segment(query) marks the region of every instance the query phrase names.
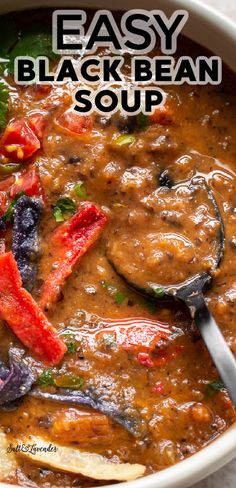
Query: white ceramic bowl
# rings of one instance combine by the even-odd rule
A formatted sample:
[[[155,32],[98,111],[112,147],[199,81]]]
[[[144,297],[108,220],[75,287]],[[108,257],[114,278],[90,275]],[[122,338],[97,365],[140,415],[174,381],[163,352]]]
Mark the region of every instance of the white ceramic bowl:
[[[90,7],[127,10],[132,8],[161,9],[168,15],[178,8],[186,9],[189,13],[189,19],[183,33],[195,41],[203,45],[218,55],[236,72],[236,25],[230,20],[197,0],[117,0],[73,0],[7,0],[0,0],[0,14],[16,10],[21,10],[27,8],[32,8],[52,6],[54,7],[61,6],[68,8],[72,6],[77,8]],[[137,480],[119,484],[119,488],[186,488],[202,479],[220,468],[236,456],[236,426],[233,426],[210,445],[191,457],[175,465],[160,472]],[[8,488],[13,485],[0,484],[0,488]],[[107,488],[114,488],[114,485],[107,485]]]

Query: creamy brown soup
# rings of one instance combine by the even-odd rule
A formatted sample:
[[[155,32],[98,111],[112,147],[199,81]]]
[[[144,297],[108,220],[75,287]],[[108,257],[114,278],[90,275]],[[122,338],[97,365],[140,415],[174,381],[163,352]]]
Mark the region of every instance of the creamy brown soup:
[[[128,275],[142,288],[151,283],[165,284],[180,282],[197,272],[211,269],[217,256],[219,223],[205,186],[211,189],[220,211],[225,228],[225,250],[223,259],[206,294],[207,303],[232,351],[236,353],[236,269],[235,265],[236,247],[236,119],[235,76],[224,67],[222,84],[218,86],[164,86],[167,96],[165,108],[146,119],[145,127],[141,128],[138,117],[127,117],[119,113],[110,117],[94,114],[90,116],[70,115],[72,84],[16,86],[11,74],[1,75],[10,90],[6,127],[2,126],[0,173],[1,221],[0,289],[1,343],[0,398],[9,363],[8,351],[15,347],[15,362],[25,365],[34,376],[26,394],[11,404],[2,402],[0,425],[8,444],[21,444],[31,435],[41,437],[45,442],[100,454],[113,463],[137,463],[144,466],[143,474],[157,472],[194,454],[223,433],[235,421],[235,410],[188,312],[180,302],[162,302],[160,292],[152,301],[133,291],[118,273]],[[90,487],[110,483],[60,469],[16,453],[16,468],[1,478],[10,483],[35,487]],[[41,26],[51,23],[51,11],[12,15],[18,31],[27,28],[27,19],[35,18]],[[203,48],[182,37],[179,43],[178,55],[200,56],[206,52]],[[43,343],[36,327],[44,327],[48,335]],[[196,186],[186,183],[199,176],[205,181]],[[73,392],[81,395],[80,405],[72,403]],[[67,400],[62,404],[54,395],[62,397],[67,393]],[[24,130],[32,138],[23,140]],[[19,270],[23,281],[23,292],[20,284]],[[127,73],[131,60],[127,56]],[[51,66],[56,66],[58,59],[54,59]]]

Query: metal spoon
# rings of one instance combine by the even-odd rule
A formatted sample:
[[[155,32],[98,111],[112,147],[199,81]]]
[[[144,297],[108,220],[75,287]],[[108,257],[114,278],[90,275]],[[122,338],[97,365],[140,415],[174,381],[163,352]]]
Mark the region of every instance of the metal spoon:
[[[215,217],[218,221],[220,225],[220,230],[218,234],[218,249],[214,265],[208,273],[204,271],[194,275],[189,279],[176,285],[167,286],[155,283],[155,289],[162,289],[163,298],[172,298],[183,301],[187,306],[194,321],[197,326],[206,345],[214,363],[234,405],[236,406],[236,361],[221,332],[205,301],[203,293],[207,286],[211,283],[213,274],[219,266],[224,252],[224,227],[219,208],[212,192],[204,180],[204,184],[210,201],[214,210]],[[141,288],[132,281],[132,277],[125,275],[125,271],[120,272],[113,257],[112,261],[108,254],[108,258],[116,272],[129,284],[129,286],[143,295],[148,295],[155,299],[155,292],[152,285],[146,288]],[[191,184],[195,184],[192,179]]]

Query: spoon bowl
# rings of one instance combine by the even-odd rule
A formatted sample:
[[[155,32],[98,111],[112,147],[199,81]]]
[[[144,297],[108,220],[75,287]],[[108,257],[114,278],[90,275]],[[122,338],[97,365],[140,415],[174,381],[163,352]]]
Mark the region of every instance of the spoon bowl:
[[[108,248],[108,258],[116,272],[133,289],[143,295],[157,299],[175,299],[183,301],[187,306],[190,312],[191,316],[199,330],[222,380],[235,406],[236,406],[236,361],[205,301],[203,293],[206,288],[210,285],[215,273],[219,266],[224,253],[224,226],[220,211],[214,196],[211,190],[203,178],[193,178],[189,183],[190,187],[199,186],[204,187],[207,196],[208,202],[213,212],[215,220],[219,222],[214,241],[214,258],[211,262],[211,267],[206,270],[199,271],[186,279],[175,284],[165,284],[147,281],[144,286],[140,286],[140,280],[136,283],[132,276],[129,269],[125,267],[121,270],[113,256],[110,253]],[[133,255],[135,259],[135,248]]]

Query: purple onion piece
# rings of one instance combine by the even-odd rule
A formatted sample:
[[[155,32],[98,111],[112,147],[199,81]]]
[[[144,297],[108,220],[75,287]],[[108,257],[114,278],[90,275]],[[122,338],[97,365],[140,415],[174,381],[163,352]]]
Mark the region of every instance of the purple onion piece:
[[[22,196],[17,201],[14,207],[14,216],[13,233],[12,250],[18,266],[24,287],[29,291],[31,291],[35,283],[37,272],[37,260],[39,253],[38,226],[42,212],[42,204],[40,200],[26,196]]]
[[[5,232],[7,227],[6,228],[6,224],[4,220],[2,219],[4,218],[0,218],[0,232]]]
[[[9,367],[6,367],[0,359],[0,406],[7,407],[8,405],[11,410],[11,403],[27,394],[31,390],[32,385],[35,381],[35,378],[28,366],[21,361],[14,353],[14,351],[10,349],[9,352]]]

